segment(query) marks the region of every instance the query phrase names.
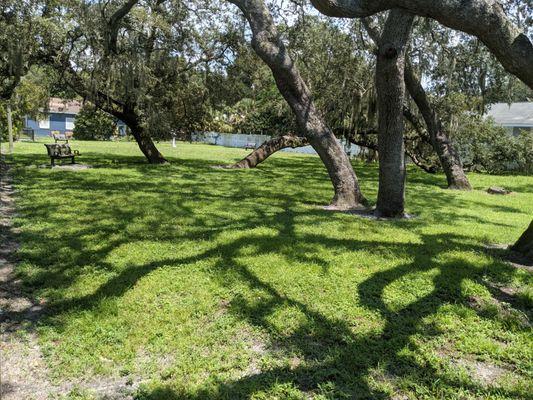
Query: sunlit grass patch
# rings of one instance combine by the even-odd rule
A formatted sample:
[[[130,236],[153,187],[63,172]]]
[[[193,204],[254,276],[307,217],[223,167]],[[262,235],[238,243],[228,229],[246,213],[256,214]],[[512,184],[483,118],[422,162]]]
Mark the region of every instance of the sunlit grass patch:
[[[246,154],[243,150],[196,144],[160,145],[171,165],[147,166],[133,143],[72,142],[83,154],[79,161],[94,167],[80,171],[40,168],[47,161],[42,143],[17,144],[14,173],[17,197],[19,237],[18,273],[29,293],[45,305],[46,313],[36,326],[51,374],[57,379],[128,379],[141,385],[136,395],[140,399],[205,399],[220,398],[291,399],[386,398],[396,395],[408,398],[526,398],[532,390],[531,272],[510,266],[486,251],[486,243],[511,243],[524,230],[533,214],[533,177],[470,174],[475,190],[468,193],[443,190],[444,177],[409,168],[407,207],[417,218],[399,221],[375,221],[344,213],[330,213],[321,208],[333,195],[327,174],[317,157],[279,153],[255,170],[229,171],[214,169],[210,166],[233,161]],[[366,196],[376,198],[377,166],[354,162]],[[483,189],[492,185],[506,186],[515,193],[508,196],[489,196]],[[482,363],[492,381],[480,379],[472,367]],[[92,394],[83,389],[76,396],[89,399]]]

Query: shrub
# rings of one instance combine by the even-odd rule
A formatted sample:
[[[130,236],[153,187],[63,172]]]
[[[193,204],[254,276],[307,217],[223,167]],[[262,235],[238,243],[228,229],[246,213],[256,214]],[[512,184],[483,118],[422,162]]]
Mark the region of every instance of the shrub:
[[[0,141],[7,142],[8,138],[8,133],[7,114],[6,107],[4,103],[0,103]],[[12,118],[13,134],[15,138],[19,135],[22,129],[22,119],[19,114],[18,109],[13,108],[12,113]]]
[[[485,171],[489,173],[496,173],[506,171],[524,172],[529,174],[533,169],[533,132],[522,131],[520,135],[515,136],[503,127],[496,126],[492,120],[472,115],[462,117],[458,128],[453,137],[465,168],[469,170]]]
[[[86,140],[109,140],[113,135],[116,125],[116,120],[108,114],[102,111],[97,109],[92,105],[86,104],[77,116],[74,131],[73,131],[75,139]]]

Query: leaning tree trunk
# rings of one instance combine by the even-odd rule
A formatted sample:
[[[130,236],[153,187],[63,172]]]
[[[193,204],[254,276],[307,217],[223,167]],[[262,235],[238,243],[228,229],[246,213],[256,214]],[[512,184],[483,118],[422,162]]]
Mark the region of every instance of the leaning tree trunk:
[[[407,61],[405,67],[405,72],[404,77],[407,89],[415,102],[425,121],[429,135],[431,144],[438,156],[446,176],[449,189],[467,190],[471,190],[472,188],[465,173],[459,156],[445,130],[441,120],[429,101],[427,95],[409,61]]]
[[[140,149],[150,164],[165,164],[167,161],[157,148],[152,139],[147,133],[145,129],[140,122],[136,113],[132,110],[128,110],[125,112],[114,115],[122,120],[129,128]]]
[[[285,135],[283,136],[275,137],[265,142],[251,153],[237,163],[224,166],[221,168],[232,169],[245,169],[254,168],[269,157],[276,152],[285,148],[295,148],[309,145],[308,138]]]
[[[168,162],[158,150],[151,138],[147,133],[141,123],[138,115],[131,105],[126,105],[105,93],[98,91],[90,90],[84,81],[68,63],[68,60],[59,55],[50,61],[52,66],[62,73],[67,84],[80,96],[90,101],[99,109],[123,121],[130,129],[140,149],[150,164],[163,164]]]
[[[376,86],[378,98],[378,110],[379,114],[378,125],[379,181],[378,199],[375,214],[380,217],[402,217],[404,213],[405,183],[406,176],[405,163],[403,104],[405,93],[404,73],[405,57],[405,47],[410,35],[413,19],[413,15],[394,8],[389,15],[379,42],[376,69]]]
[[[337,209],[347,209],[363,207],[366,201],[361,192],[358,181],[352,166],[340,143],[326,125],[316,108],[310,91],[294,62],[290,57],[286,48],[277,31],[271,15],[262,0],[228,0],[239,7],[250,25],[253,34],[252,46],[257,54],[271,69],[278,88],[295,115],[299,128],[319,155],[326,167],[333,184],[335,192],[331,207]]]
[[[524,257],[527,262],[533,264],[533,219],[529,226],[514,245],[510,248],[514,251],[518,253]]]
[[[140,149],[150,164],[164,164],[168,162],[164,157],[158,150],[150,136],[146,134],[144,128],[140,127],[134,128],[130,127],[131,132],[137,143]]]

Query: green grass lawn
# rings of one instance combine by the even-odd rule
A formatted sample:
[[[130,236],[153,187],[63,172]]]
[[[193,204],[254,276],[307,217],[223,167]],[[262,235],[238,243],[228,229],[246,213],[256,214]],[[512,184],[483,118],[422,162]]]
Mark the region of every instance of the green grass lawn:
[[[17,143],[13,173],[17,196],[20,251],[17,270],[29,294],[46,305],[47,312],[35,329],[55,381],[127,378],[143,382],[134,397],[140,399],[428,399],[514,399],[533,398],[533,338],[530,322],[533,299],[532,273],[511,266],[488,254],[486,244],[514,242],[533,216],[533,177],[469,174],[475,191],[464,193],[444,190],[445,177],[409,169],[406,210],[417,218],[398,221],[377,221],[321,210],[333,194],[326,172],[317,157],[280,153],[255,170],[231,171],[210,168],[216,164],[232,162],[247,154],[244,150],[195,144],[159,145],[172,164],[161,166],[146,165],[135,143],[72,143],[82,154],[78,161],[94,167],[80,172],[37,167],[48,163],[43,143]],[[365,195],[375,201],[377,190],[377,165],[354,164]],[[490,186],[503,186],[515,192],[507,196],[492,196],[483,191]],[[71,398],[92,398],[89,390],[73,390]]]

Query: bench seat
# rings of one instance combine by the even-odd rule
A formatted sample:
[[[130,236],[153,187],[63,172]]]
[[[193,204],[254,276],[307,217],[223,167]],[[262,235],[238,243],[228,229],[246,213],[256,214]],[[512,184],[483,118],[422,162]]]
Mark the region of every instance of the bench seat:
[[[58,160],[70,158],[73,165],[75,162],[75,156],[79,156],[79,152],[76,150],[73,151],[68,143],[61,144],[57,143],[52,144],[45,144],[48,154],[51,160],[51,166],[55,166],[55,160]]]

